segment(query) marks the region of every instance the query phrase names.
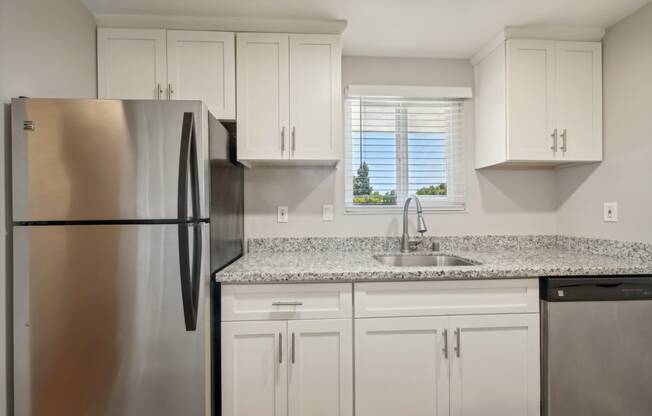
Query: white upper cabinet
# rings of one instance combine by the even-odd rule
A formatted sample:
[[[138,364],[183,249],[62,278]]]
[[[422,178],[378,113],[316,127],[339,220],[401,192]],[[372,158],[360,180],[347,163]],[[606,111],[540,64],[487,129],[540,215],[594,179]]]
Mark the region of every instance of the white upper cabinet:
[[[593,161],[602,159],[602,55],[601,44],[590,42],[557,42],[556,69],[557,78],[556,82],[557,86],[556,115],[560,138],[560,148],[565,159],[580,161]]]
[[[214,116],[220,119],[235,119],[236,112],[235,105],[235,57],[234,34],[221,32],[183,31],[167,31],[168,87],[168,98],[178,100],[203,100]]]
[[[290,35],[290,94],[291,158],[307,160],[338,159],[338,147],[340,140],[339,129],[341,125],[341,48],[338,36],[320,35]]]
[[[293,164],[298,163],[321,164],[334,164],[338,161],[341,135],[341,49],[339,36],[323,35],[297,35],[246,33],[237,35],[238,158],[245,163],[270,163]]]
[[[237,121],[238,159],[245,160],[287,159],[290,153],[289,144],[289,39],[287,34],[276,34],[238,33],[237,38]]]
[[[98,97],[112,99],[159,99],[164,98],[167,81],[166,58],[166,37],[165,30],[125,29],[116,29],[98,28],[97,35],[98,75]]]
[[[539,41],[515,40],[507,42],[507,87],[509,92],[507,103],[508,136],[507,151],[510,157],[519,160],[549,160],[555,158],[555,152],[552,148],[549,137],[555,128],[555,41]]]
[[[218,32],[149,30],[137,29],[114,29],[98,28],[98,97],[116,99],[159,99],[200,100],[206,103],[209,110],[219,119],[235,119],[235,42],[233,33]]]
[[[492,49],[484,50],[474,58],[476,95],[476,120],[475,136],[476,169],[501,164],[555,165],[579,162],[596,162],[602,160],[602,59],[600,42],[577,42],[546,40],[507,39],[499,43]]]

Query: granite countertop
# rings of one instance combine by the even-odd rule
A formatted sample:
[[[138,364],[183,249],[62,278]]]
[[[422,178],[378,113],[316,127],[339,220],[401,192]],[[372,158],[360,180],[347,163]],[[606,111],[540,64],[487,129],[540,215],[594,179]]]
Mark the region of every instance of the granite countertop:
[[[545,244],[540,247],[527,245],[519,249],[472,249],[443,250],[439,252],[421,251],[413,254],[452,254],[481,264],[470,266],[438,267],[393,267],[380,264],[371,256],[379,254],[399,254],[395,251],[353,251],[325,251],[251,252],[216,275],[216,280],[225,283],[331,282],[394,281],[427,280],[530,278],[556,276],[583,276],[645,274],[652,274],[652,260],[642,256],[619,257],[559,248],[554,244]]]

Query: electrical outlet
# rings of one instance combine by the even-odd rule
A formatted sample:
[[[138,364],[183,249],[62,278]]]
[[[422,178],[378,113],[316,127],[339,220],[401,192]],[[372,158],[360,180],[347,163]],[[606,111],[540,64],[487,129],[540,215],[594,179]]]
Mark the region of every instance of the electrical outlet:
[[[286,206],[278,206],[277,219],[278,223],[288,223],[289,221],[288,207]]]
[[[604,222],[617,222],[618,220],[618,206],[617,202],[605,202],[603,206],[603,218]]]
[[[322,220],[325,221],[333,221],[334,217],[334,212],[333,205],[331,204],[324,204],[322,208]]]

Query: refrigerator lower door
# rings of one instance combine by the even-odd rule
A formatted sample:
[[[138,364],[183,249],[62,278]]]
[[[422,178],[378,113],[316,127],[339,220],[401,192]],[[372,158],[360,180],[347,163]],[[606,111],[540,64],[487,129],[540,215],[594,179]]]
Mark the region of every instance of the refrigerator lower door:
[[[125,416],[204,416],[211,406],[207,393],[210,384],[207,322],[209,286],[208,224],[165,225],[21,226],[14,228],[14,293],[15,415],[22,416],[120,415]],[[182,295],[181,248],[179,227],[188,227],[189,264],[200,262],[200,274],[195,329],[188,329]],[[201,237],[201,251],[196,250],[195,233]]]
[[[23,99],[12,100],[12,164],[13,220],[17,222],[66,221],[174,220],[179,218],[179,181],[186,174],[183,167],[196,166],[198,179],[199,205],[195,218],[208,218],[208,131],[207,110],[200,101],[110,100],[76,99]],[[187,113],[193,115],[194,148],[191,156],[197,158],[189,165],[181,156],[188,143],[188,134],[184,130],[184,119]]]

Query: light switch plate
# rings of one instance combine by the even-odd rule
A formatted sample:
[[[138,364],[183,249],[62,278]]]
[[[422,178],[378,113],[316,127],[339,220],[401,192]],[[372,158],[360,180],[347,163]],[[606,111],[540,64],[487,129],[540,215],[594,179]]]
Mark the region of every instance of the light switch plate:
[[[288,223],[289,221],[288,207],[286,206],[278,206],[277,218],[277,222],[280,223]]]
[[[334,217],[333,206],[332,204],[324,204],[322,208],[322,220],[325,221],[333,221]]]
[[[605,202],[603,206],[603,218],[604,222],[617,222],[618,220],[618,206],[617,202]]]

